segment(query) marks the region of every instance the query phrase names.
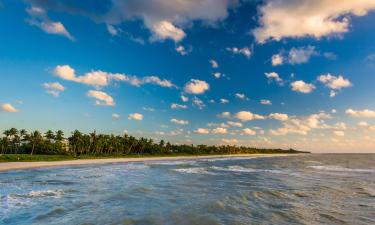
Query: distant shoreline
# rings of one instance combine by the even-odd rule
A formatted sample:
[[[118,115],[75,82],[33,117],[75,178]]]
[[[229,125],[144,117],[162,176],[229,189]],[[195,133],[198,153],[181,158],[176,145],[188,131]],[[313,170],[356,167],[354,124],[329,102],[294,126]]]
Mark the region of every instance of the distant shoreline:
[[[52,161],[47,161],[25,162],[0,162],[0,172],[15,170],[32,169],[53,167],[74,166],[84,165],[101,164],[119,163],[136,162],[159,161],[164,161],[173,160],[175,161],[189,159],[197,159],[224,158],[247,157],[273,157],[297,155],[301,154],[237,154],[235,155],[212,155],[190,156],[176,156],[154,157],[150,157],[128,158],[114,158],[92,159],[80,159],[74,160]]]

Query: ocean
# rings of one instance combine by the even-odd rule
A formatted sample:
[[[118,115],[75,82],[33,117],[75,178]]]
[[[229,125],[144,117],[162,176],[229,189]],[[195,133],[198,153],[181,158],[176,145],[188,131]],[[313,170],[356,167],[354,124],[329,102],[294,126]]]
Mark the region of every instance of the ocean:
[[[375,154],[310,154],[260,158],[249,157],[197,159],[174,161],[156,161],[141,163],[124,163],[52,168],[46,168],[0,172],[0,225],[25,224],[130,224],[199,224],[203,225],[218,224],[360,224],[366,225],[375,224]]]

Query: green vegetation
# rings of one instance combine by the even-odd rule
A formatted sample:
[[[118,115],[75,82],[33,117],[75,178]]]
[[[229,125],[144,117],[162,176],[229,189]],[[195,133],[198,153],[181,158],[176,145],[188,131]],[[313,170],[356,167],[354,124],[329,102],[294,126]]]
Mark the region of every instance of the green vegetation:
[[[193,155],[210,155],[215,154],[219,155],[232,154],[255,154],[260,153],[264,154],[285,153],[303,153],[292,149],[287,150],[277,149],[259,149],[250,147],[225,145],[219,146],[195,145],[173,145],[162,140],[156,144],[152,139],[140,138],[138,139],[132,136],[125,134],[123,136],[107,135],[94,133],[84,134],[77,130],[73,131],[69,138],[64,138],[64,133],[60,130],[56,132],[49,130],[43,134],[37,130],[30,133],[23,129],[18,131],[15,127],[3,132],[3,136],[0,140],[0,161],[50,161],[76,159],[96,158],[117,157],[132,157],[155,156],[170,156]]]

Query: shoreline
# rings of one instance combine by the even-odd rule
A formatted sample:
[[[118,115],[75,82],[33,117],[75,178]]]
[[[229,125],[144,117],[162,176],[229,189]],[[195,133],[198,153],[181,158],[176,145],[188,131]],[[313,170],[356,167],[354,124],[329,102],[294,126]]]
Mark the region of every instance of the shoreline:
[[[88,165],[103,164],[120,163],[137,162],[160,161],[167,161],[174,160],[174,161],[190,159],[199,159],[222,158],[249,157],[271,157],[290,156],[296,154],[238,154],[236,155],[213,155],[191,156],[177,156],[155,157],[151,157],[129,158],[115,158],[93,159],[82,159],[74,160],[52,161],[24,162],[6,162],[0,163],[0,172],[3,172],[15,170],[35,169],[39,168],[58,167],[71,166]]]

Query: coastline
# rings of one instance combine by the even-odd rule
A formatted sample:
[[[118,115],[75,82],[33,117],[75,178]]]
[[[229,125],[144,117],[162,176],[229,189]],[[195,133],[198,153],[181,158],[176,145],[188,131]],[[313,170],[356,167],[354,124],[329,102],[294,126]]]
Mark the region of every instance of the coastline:
[[[159,161],[167,161],[174,160],[174,161],[190,159],[199,159],[222,158],[249,157],[271,157],[290,156],[296,154],[237,154],[235,155],[215,155],[193,156],[177,156],[155,157],[151,157],[129,158],[116,158],[94,159],[81,159],[75,160],[53,161],[49,161],[27,162],[6,162],[0,163],[0,172],[15,170],[33,169],[42,168],[54,167],[73,166],[85,165],[100,164],[121,163],[136,162]]]

